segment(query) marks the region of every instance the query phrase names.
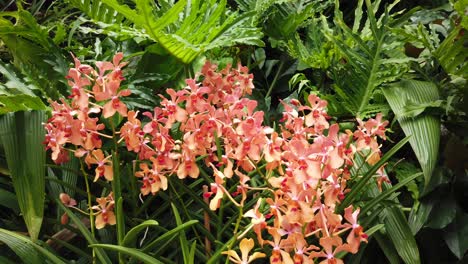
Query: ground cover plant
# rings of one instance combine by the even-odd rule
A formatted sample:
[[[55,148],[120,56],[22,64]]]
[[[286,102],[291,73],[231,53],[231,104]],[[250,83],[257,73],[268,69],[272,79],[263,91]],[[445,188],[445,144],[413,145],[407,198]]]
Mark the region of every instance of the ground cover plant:
[[[271,263],[462,263],[466,261],[468,221],[465,189],[467,185],[466,134],[466,1],[421,1],[410,3],[395,1],[214,1],[99,1],[87,0],[43,1],[0,1],[0,166],[0,231],[1,263]]]

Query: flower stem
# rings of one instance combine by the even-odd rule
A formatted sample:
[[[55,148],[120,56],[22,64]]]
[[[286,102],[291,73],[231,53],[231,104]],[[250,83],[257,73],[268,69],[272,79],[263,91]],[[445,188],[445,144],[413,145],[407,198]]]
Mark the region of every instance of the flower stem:
[[[94,239],[95,237],[95,228],[94,213],[91,208],[92,208],[92,200],[90,187],[88,178],[87,174],[84,169],[83,161],[80,158],[80,167],[82,172],[84,176],[86,189],[87,195],[87,199],[89,211],[89,216],[91,233],[93,237]],[[94,246],[92,249],[92,262],[96,264],[96,254]]]

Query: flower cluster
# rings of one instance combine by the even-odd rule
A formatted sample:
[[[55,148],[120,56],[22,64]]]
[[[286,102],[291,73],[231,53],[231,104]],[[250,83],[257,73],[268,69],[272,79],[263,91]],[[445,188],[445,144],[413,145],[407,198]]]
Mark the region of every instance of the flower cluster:
[[[248,208],[243,216],[251,221],[250,227],[241,236],[251,230],[255,233],[258,247],[271,247],[270,263],[313,263],[316,259],[328,263],[340,263],[335,254],[344,251],[356,254],[361,242],[366,241],[367,236],[358,222],[359,208],[347,207],[342,215],[335,210],[349,191],[347,187],[355,155],[370,149],[368,162],[373,164],[381,157],[377,137],[385,139],[384,133],[387,122],[382,122],[380,115],[365,122],[358,120],[359,126],[355,132],[340,133],[339,124],[330,124],[326,110],[327,102],[312,94],[307,99],[307,106],[295,99],[288,103],[282,102],[285,110],[278,130],[263,124],[264,112],[255,110],[258,102],[248,98],[254,88],[253,77],[245,66],[229,67],[219,71],[215,65],[206,62],[196,79],[188,79],[186,87],[180,90],[167,89],[168,98],[161,95],[161,104],[151,112],[128,111],[119,98],[129,95],[129,91],[120,89],[122,57],[119,53],[112,62],[98,62],[99,72],[75,59],[75,67],[70,70],[69,77],[72,88],[72,103],[52,103],[53,115],[46,125],[47,133],[46,145],[52,150],[52,159],[57,162],[63,162],[68,156],[65,144],[76,145],[75,156],[84,158],[88,166],[97,165],[95,180],[101,177],[112,181],[112,167],[110,156],[106,157],[101,149],[104,125],[98,123],[97,115],[107,118],[117,113],[127,118],[120,128],[118,142],[124,142],[126,149],[138,155],[139,169],[134,175],[140,179],[142,195],[155,194],[168,188],[168,178],[175,174],[179,179],[199,177],[202,169],[212,170],[210,190],[204,194],[211,210],[217,210],[225,196],[239,207],[244,207],[246,200],[254,198],[247,192],[258,190],[248,185],[252,177],[259,177],[264,180],[263,197],[256,197],[257,202],[254,208]],[[99,227],[115,223],[112,199],[101,198],[93,209],[98,211]],[[233,250],[225,251],[232,261],[240,263],[249,262],[254,258],[248,258],[248,252],[253,248],[254,240],[242,240],[241,245],[242,259]],[[228,191],[234,182],[236,189],[235,196]],[[255,258],[264,256],[256,252]]]
[[[89,65],[82,64],[78,59],[74,58],[75,66],[69,70],[67,78],[71,88],[70,103],[62,99],[61,103],[51,101],[52,116],[45,125],[47,134],[45,140],[46,149],[51,149],[52,153],[51,157],[54,162],[61,163],[68,161],[71,150],[77,158],[84,157],[84,161],[89,168],[96,166],[94,182],[102,177],[109,181],[113,179],[111,156],[106,157],[102,149],[103,139],[112,137],[101,133],[106,127],[100,122],[99,114],[104,118],[109,118],[117,112],[123,116],[127,116],[127,107],[119,98],[130,95],[130,90],[120,90],[121,81],[124,80],[121,69],[126,64],[120,62],[124,56],[121,52],[114,56],[113,62],[96,62],[97,70]],[[91,208],[97,210],[96,227],[101,228],[108,224],[115,224],[115,219],[112,212],[113,206],[103,202],[102,198],[98,198],[98,206]],[[73,149],[68,148],[74,145]]]
[[[239,206],[243,206],[249,187],[250,174],[264,164],[266,169],[265,181],[269,184],[272,196],[264,200],[268,205],[265,213],[260,211],[261,198],[254,209],[249,210],[244,216],[250,218],[260,246],[269,245],[273,248],[271,263],[310,263],[319,257],[333,261],[337,253],[344,251],[356,253],[361,242],[366,240],[367,236],[357,222],[359,209],[346,208],[344,218],[335,212],[336,207],[348,191],[346,183],[349,178],[349,168],[353,166],[353,158],[356,153],[367,148],[371,149],[373,162],[381,156],[376,137],[384,138],[385,122],[381,123],[381,116],[366,122],[359,121],[360,125],[354,135],[355,143],[351,134],[339,133],[339,124],[329,124],[325,108],[327,103],[313,94],[308,97],[308,105],[303,105],[295,99],[289,104],[283,103],[285,110],[280,132],[262,124],[264,112],[255,111],[257,101],[243,97],[253,90],[252,77],[245,67],[229,68],[217,72],[215,66],[207,63],[200,72],[204,80],[198,84],[194,79],[187,80],[187,87],[179,91],[168,89],[169,98],[162,97],[161,107],[156,107],[153,113],[142,113],[152,120],[142,127],[134,112],[129,113],[129,121],[122,127],[121,135],[125,137],[128,150],[137,152],[141,160],[149,161],[140,164],[140,171],[135,175],[143,180],[141,192],[145,195],[150,193],[154,194],[167,188],[167,177],[175,173],[180,179],[188,177],[197,178],[200,172],[196,159],[202,156],[204,165],[212,169],[214,177],[210,192],[204,194],[211,198],[210,207],[213,211],[218,208],[223,197],[228,197]],[[242,195],[241,202],[236,202],[227,191],[226,182],[234,176],[237,180],[237,193]],[[176,125],[183,135],[181,139],[173,139],[170,132]],[[340,234],[348,232],[346,243],[342,241]],[[267,232],[270,238],[264,238]],[[313,241],[318,241],[319,248]]]

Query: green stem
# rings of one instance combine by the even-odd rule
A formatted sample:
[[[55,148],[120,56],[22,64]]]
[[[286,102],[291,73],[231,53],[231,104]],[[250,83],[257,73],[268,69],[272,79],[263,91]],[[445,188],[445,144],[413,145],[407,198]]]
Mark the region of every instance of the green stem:
[[[271,94],[271,93],[277,82],[280,74],[284,65],[284,61],[281,61],[277,72],[276,73],[274,78],[272,82],[266,95],[265,94],[265,98],[268,98]]]
[[[95,233],[95,228],[94,213],[91,208],[92,208],[92,197],[88,178],[86,173],[84,169],[83,161],[80,158],[80,167],[81,171],[83,174],[85,179],[85,183],[87,195],[87,199],[89,211],[89,216],[91,233],[94,239],[96,238]],[[92,248],[92,262],[96,264],[96,255],[95,248]]]
[[[237,233],[239,229],[240,223],[242,219],[243,215],[243,208],[242,206],[237,208],[239,208],[239,215],[236,221],[235,228],[233,234],[234,232],[234,239],[228,242],[229,243],[228,246],[227,250],[231,250],[234,245],[236,242],[238,237],[238,233]],[[229,262],[229,258],[226,258],[225,264],[228,264]]]
[[[125,227],[123,211],[123,198],[121,193],[120,174],[119,162],[118,151],[118,140],[117,140],[115,128],[113,120],[111,118],[110,122],[112,129],[112,136],[114,143],[114,150],[112,154],[112,163],[113,173],[112,188],[114,196],[115,204],[116,221],[117,237],[118,245],[122,246],[122,243],[125,236]],[[119,261],[121,264],[125,263],[123,255],[119,251],[118,255]]]

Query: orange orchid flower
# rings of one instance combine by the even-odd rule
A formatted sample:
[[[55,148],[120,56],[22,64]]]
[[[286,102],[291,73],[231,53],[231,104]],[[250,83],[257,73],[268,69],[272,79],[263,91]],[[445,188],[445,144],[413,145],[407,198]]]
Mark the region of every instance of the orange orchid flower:
[[[253,239],[249,239],[245,238],[241,240],[240,244],[241,258],[236,251],[232,250],[230,250],[222,252],[222,254],[228,255],[229,261],[230,259],[233,263],[242,264],[247,264],[252,262],[256,259],[262,258],[266,257],[266,254],[258,252],[256,252],[251,255],[249,255],[250,251],[254,248],[254,243]]]
[[[109,160],[111,156],[105,157],[101,149],[96,149],[98,150],[93,150],[91,153],[86,156],[85,161],[88,166],[88,167],[92,164],[96,164],[98,165],[96,169],[95,170],[95,175],[94,182],[96,182],[99,178],[103,176],[106,180],[111,181],[113,180],[113,175],[112,162],[110,161]]]
[[[113,193],[111,193],[106,197],[96,198],[98,205],[93,206],[92,208],[93,210],[97,210],[96,215],[95,223],[97,229],[101,229],[105,227],[107,225],[115,225],[116,223],[116,219],[115,215],[113,211],[114,205]]]

